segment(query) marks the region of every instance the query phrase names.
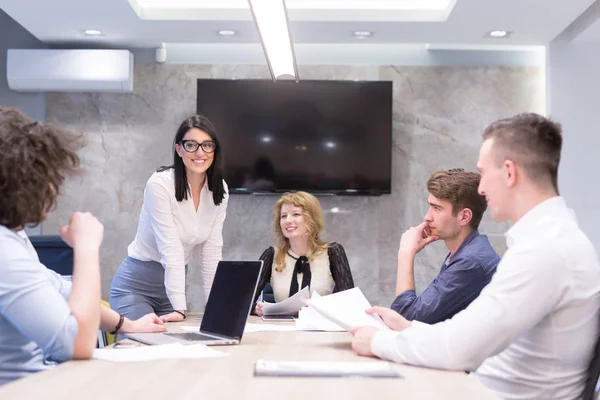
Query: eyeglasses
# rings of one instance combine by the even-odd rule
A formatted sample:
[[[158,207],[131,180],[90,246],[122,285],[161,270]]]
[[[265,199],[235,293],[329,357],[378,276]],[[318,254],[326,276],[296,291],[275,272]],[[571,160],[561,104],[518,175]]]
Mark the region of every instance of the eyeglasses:
[[[199,143],[194,140],[183,140],[178,143],[184,148],[184,150],[190,153],[193,153],[197,151],[200,146],[202,149],[205,153],[213,153],[216,149],[217,145],[216,141],[212,140],[206,141]]]

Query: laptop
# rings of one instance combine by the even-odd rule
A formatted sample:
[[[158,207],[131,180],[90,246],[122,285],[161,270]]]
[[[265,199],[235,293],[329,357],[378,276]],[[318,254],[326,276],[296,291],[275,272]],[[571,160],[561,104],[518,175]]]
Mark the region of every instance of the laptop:
[[[251,308],[263,264],[263,261],[220,261],[218,266],[202,320],[199,332],[143,333],[125,334],[128,338],[151,345],[179,343],[184,344],[193,344],[200,343],[208,345],[234,345],[240,343]]]

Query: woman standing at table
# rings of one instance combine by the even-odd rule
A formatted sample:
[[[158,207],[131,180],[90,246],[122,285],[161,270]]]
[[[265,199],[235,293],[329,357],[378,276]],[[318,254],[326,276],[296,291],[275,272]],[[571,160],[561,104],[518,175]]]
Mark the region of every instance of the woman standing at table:
[[[144,193],[144,199],[136,236],[128,248],[128,255],[118,269],[111,284],[110,297],[111,307],[126,316],[134,318],[152,311],[157,313],[164,322],[184,320],[187,307],[185,289],[186,267],[193,258],[199,261],[203,288],[206,300],[210,291],[218,263],[222,257],[222,231],[228,199],[227,186],[222,178],[220,146],[214,126],[205,116],[195,115],[182,122],[175,136],[173,165],[161,168],[149,178]]]
[[[315,290],[322,296],[353,288],[354,284],[348,261],[343,247],[338,243],[333,242],[329,243],[322,241],[320,237],[324,224],[322,208],[317,198],[306,192],[299,191],[294,193],[286,193],[276,202],[273,216],[273,220],[277,243],[275,247],[270,247],[264,251],[260,258],[264,263],[257,290],[255,301],[267,283],[271,284],[276,302],[283,301],[308,285],[311,295]],[[258,301],[253,312],[261,317],[263,303]]]

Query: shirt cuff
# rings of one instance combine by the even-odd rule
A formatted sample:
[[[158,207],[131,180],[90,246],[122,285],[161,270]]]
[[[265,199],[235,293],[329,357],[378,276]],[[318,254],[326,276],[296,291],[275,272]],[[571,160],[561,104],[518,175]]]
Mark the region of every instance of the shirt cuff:
[[[393,348],[395,343],[396,337],[401,333],[396,331],[390,330],[382,330],[377,331],[373,337],[371,343],[371,352],[376,356],[382,359],[391,360],[389,359],[393,358],[388,355],[393,352]]]
[[[399,354],[396,349],[397,347],[399,336],[408,329],[412,329],[428,325],[428,324],[416,321],[412,321],[412,326],[402,331],[384,330],[380,330],[373,336],[371,344],[371,352],[376,356],[380,358],[397,362],[399,357],[402,358],[402,354]]]
[[[407,311],[417,298],[415,290],[406,290],[398,295],[394,300],[390,308],[401,314]]]
[[[185,294],[172,294],[168,297],[174,310],[185,310],[187,309],[186,298]]]

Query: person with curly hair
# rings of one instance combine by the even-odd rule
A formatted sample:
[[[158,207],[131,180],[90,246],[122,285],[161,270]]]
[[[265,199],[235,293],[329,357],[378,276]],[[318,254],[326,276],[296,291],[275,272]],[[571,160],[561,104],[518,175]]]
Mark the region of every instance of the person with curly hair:
[[[58,127],[35,122],[14,108],[0,106],[0,350],[0,385],[48,368],[58,362],[74,359],[90,359],[96,346],[98,329],[121,333],[128,332],[160,332],[166,329],[156,314],[149,314],[136,321],[132,321],[101,305],[100,290],[99,249],[103,239],[103,225],[90,213],[75,212],[65,226],[60,229],[61,238],[73,248],[74,258],[72,282],[64,280],[57,274],[41,264],[36,252],[23,229],[27,226],[40,224],[55,204],[65,177],[76,172],[79,166],[79,158],[76,152],[81,146],[81,137]]]
[[[277,240],[276,246],[267,248],[259,258],[264,262],[256,293],[255,301],[268,282],[272,285],[275,301],[280,302],[308,286],[311,294],[315,291],[320,295],[326,295],[353,288],[354,284],[349,264],[344,249],[341,244],[334,242],[327,243],[320,238],[324,225],[322,208],[317,198],[306,192],[301,191],[293,193],[285,193],[275,204],[273,216],[273,225]],[[258,301],[253,309],[254,313],[261,316],[263,303]]]

